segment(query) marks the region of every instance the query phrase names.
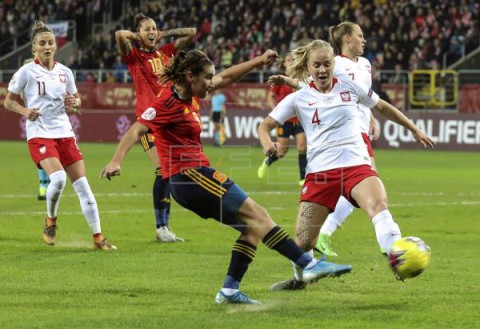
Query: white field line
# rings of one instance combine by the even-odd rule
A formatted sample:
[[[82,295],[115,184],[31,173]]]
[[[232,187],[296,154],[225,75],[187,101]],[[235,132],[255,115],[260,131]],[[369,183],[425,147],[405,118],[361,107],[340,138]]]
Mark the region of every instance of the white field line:
[[[390,208],[403,207],[422,207],[445,206],[480,206],[480,200],[476,201],[469,201],[447,202],[443,201],[429,202],[392,203],[388,204]],[[100,214],[129,214],[152,213],[152,210],[149,206],[144,209],[124,209],[116,210],[112,209],[106,210],[105,203],[100,208]],[[151,193],[97,193],[96,197],[151,197]],[[0,211],[0,216],[11,216],[34,215],[43,215],[46,211]],[[36,195],[0,195],[0,198],[30,198],[36,202]],[[289,195],[298,194],[298,192],[259,192],[255,193],[246,193],[249,194],[280,195],[284,194]],[[292,207],[282,207],[270,206],[267,210],[294,210],[298,209],[296,206]],[[62,215],[80,215],[83,213],[79,210],[77,211],[62,211]],[[464,195],[473,196],[480,195],[480,193],[456,193],[454,194],[460,196]],[[410,195],[447,195],[444,193],[429,194],[426,191],[425,194],[413,193]],[[62,197],[76,197],[75,193],[68,193]],[[174,211],[187,212],[190,210],[182,208],[181,209],[177,209]]]
[[[419,196],[448,196],[471,197],[480,196],[480,192],[471,192],[467,193],[459,192],[454,193],[444,192],[397,192],[393,191],[387,193],[390,195]],[[130,192],[128,193],[94,193],[96,197],[146,197],[151,196],[151,193],[144,193]],[[245,192],[249,195],[300,195],[300,191],[255,191]],[[7,198],[29,198],[36,199],[36,195],[28,194],[0,194],[0,199]],[[64,193],[61,197],[75,197],[75,193]]]

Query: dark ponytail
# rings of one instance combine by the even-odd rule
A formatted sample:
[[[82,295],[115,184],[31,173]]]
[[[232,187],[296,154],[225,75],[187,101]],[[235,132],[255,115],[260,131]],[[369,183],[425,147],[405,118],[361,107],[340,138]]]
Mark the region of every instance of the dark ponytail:
[[[146,14],[140,13],[134,17],[134,23],[135,31],[138,32],[139,32],[141,23],[145,20],[147,19],[151,19],[150,17],[145,15]]]
[[[184,83],[185,79],[186,73],[190,71],[194,77],[203,72],[205,67],[213,65],[213,62],[208,58],[206,54],[201,51],[197,50],[192,50],[187,52],[183,51],[179,51],[176,56],[171,59],[169,64],[163,68],[161,81],[165,82],[170,81],[178,83]]]

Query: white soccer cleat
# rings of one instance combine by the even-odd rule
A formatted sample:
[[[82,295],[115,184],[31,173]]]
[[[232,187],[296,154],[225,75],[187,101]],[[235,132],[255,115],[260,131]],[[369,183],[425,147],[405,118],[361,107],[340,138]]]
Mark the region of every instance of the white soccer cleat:
[[[156,230],[156,239],[157,241],[166,242],[183,242],[186,241],[182,238],[176,236],[174,232],[170,230],[167,226],[163,226]]]

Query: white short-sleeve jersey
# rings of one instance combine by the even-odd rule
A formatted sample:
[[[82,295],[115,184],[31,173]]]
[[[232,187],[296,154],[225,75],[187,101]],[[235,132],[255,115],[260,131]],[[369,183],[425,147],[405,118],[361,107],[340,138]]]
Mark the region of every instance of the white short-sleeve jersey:
[[[56,62],[52,70],[47,70],[36,61],[33,61],[24,65],[15,73],[10,82],[8,87],[8,91],[17,95],[23,94],[24,103],[26,108],[38,108],[40,115],[35,121],[26,120],[27,141],[33,138],[57,138],[74,137],[74,132],[65,110],[64,99],[67,93],[74,94],[78,92],[74,81],[74,77],[72,71],[64,65]]]
[[[321,93],[315,87],[313,82],[296,92],[289,95],[273,109],[269,116],[281,124],[293,116],[298,117],[306,135],[307,143],[307,158],[308,162],[306,172],[310,173],[365,164],[370,165],[370,158],[361,135],[358,112],[358,102],[370,108],[375,106],[379,100],[379,96],[370,89],[349,80],[338,80],[334,78],[334,84],[332,90],[328,93]]]
[[[336,55],[335,59],[334,76],[340,79],[349,79],[354,81],[358,84],[364,86],[368,89],[372,88],[371,66],[370,62],[365,57],[358,57],[358,61],[356,62],[342,55]],[[361,104],[358,105],[361,124],[360,126],[363,133],[368,134],[371,120],[371,109]]]

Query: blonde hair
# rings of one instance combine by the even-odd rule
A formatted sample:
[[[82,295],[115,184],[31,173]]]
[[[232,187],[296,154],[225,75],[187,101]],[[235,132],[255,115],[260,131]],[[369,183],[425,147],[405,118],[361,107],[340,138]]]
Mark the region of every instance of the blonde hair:
[[[43,22],[44,21],[36,20],[32,28],[32,41],[35,42],[35,40],[36,36],[42,33],[52,33],[53,35],[53,31],[46,26]]]
[[[329,27],[329,41],[334,49],[336,55],[342,54],[343,40],[343,36],[348,35],[352,35],[354,30],[354,26],[359,26],[355,23],[346,21],[336,25]]]
[[[332,46],[327,42],[323,40],[318,39],[312,41],[305,46],[301,46],[291,51],[292,56],[293,54],[294,61],[292,65],[288,68],[286,74],[290,77],[294,79],[298,79],[300,81],[307,82],[307,79],[310,75],[307,68],[307,63],[309,55],[312,50],[320,49],[324,49],[330,52],[333,56],[334,52]]]

